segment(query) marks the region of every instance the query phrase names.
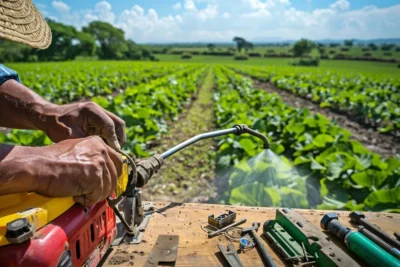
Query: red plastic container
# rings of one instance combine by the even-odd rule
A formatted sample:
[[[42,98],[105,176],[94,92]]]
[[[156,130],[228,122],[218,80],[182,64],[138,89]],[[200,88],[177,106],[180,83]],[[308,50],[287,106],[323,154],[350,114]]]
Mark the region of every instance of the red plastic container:
[[[49,224],[35,233],[31,239],[21,244],[14,244],[0,247],[0,266],[24,266],[28,267],[35,266],[57,266],[61,267],[76,266],[97,266],[100,261],[110,246],[117,233],[115,216],[113,210],[108,206],[107,201],[103,201],[89,208],[76,204],[66,212]]]

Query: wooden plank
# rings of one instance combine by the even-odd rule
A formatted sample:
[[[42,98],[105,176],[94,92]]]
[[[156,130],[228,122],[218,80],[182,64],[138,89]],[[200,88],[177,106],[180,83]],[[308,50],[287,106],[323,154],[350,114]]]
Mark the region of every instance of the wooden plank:
[[[213,214],[218,215],[229,209],[238,213],[237,220],[246,218],[247,222],[241,226],[246,227],[250,227],[254,221],[263,224],[266,220],[275,219],[276,209],[272,208],[228,206],[221,205],[199,204],[161,203],[154,203],[157,211],[151,219],[145,233],[143,243],[138,245],[129,245],[125,244],[113,249],[104,266],[143,266],[156,241],[158,235],[162,234],[179,235],[180,239],[178,254],[178,258],[175,266],[184,267],[184,266],[207,267],[226,266],[224,260],[219,254],[218,243],[228,244],[230,242],[223,236],[219,236],[209,239],[206,232],[201,229],[200,224],[206,222],[209,215]],[[392,235],[394,231],[399,231],[400,227],[400,214],[376,213],[368,213],[367,211],[366,215],[370,221],[376,224],[389,234]],[[256,248],[239,255],[239,256],[245,266],[263,266],[261,259]],[[312,210],[297,210],[301,213],[311,222],[319,228],[319,222],[322,217],[328,211]],[[349,222],[348,216],[349,212],[341,211],[335,211],[341,217],[340,221],[345,225],[354,229]],[[283,262],[273,251],[269,245],[266,243],[264,244],[278,266],[284,266]],[[344,250],[348,252],[342,244],[341,246]],[[238,243],[234,243],[235,247],[238,247]],[[262,229],[257,232],[261,235]]]

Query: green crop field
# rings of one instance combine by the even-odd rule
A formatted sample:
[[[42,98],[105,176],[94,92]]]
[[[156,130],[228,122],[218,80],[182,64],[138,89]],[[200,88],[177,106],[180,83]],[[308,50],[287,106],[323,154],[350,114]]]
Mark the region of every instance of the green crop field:
[[[395,77],[400,76],[400,70],[395,63],[373,62],[342,60],[321,60],[320,65],[317,69],[323,69],[337,71],[351,72],[355,74],[362,72],[365,73],[373,73],[381,75],[387,75]],[[156,55],[163,62],[188,63],[218,64],[234,64],[254,66],[283,66],[287,67],[293,59],[287,58],[250,58],[244,61],[238,61],[233,59],[233,57],[223,56],[193,56],[191,60],[183,59],[178,55]],[[300,68],[309,69],[314,67],[298,67]]]
[[[289,67],[287,59],[252,58],[246,61],[235,61],[229,57],[194,56],[190,61],[181,60],[179,55],[158,55],[160,62],[108,61],[9,64],[8,66],[18,71],[24,84],[51,101],[60,104],[83,100],[92,100],[120,117],[126,122],[128,143],[123,150],[140,159],[166,148],[158,145],[168,138],[175,124],[179,121],[179,129],[175,128],[174,133],[192,134],[185,126],[193,112],[187,112],[194,106],[198,115],[202,108],[213,109],[204,120],[211,124],[202,127],[210,130],[229,127],[243,123],[267,135],[272,143],[270,152],[263,153],[258,140],[248,136],[231,136],[219,139],[200,157],[215,162],[214,178],[202,173],[203,160],[194,166],[189,158],[177,156],[176,162],[186,162],[187,168],[200,170],[180,173],[175,177],[171,176],[164,188],[159,186],[159,194],[166,195],[170,194],[182,199],[192,191],[199,188],[195,183],[209,184],[209,190],[217,192],[215,197],[206,200],[212,202],[260,206],[287,206],[303,208],[360,210],[400,212],[400,159],[397,151],[387,158],[373,152],[361,142],[353,139],[351,130],[343,128],[325,116],[304,108],[295,108],[284,102],[279,95],[260,90],[254,80],[273,86],[279,92],[289,92],[294,96],[358,119],[365,130],[397,136],[400,128],[400,71],[395,64],[352,61],[323,60],[319,67]],[[24,145],[44,145],[52,143],[42,132],[14,130],[6,133],[0,133],[0,141]],[[171,139],[174,144],[189,136],[179,135]],[[193,105],[199,99],[204,102],[200,105]],[[185,173],[191,175],[199,177],[185,177]]]
[[[340,55],[357,57],[371,57],[383,59],[391,59],[400,60],[400,46],[395,46],[388,50],[383,50],[382,47],[377,47],[373,49],[367,46],[356,46],[348,47],[341,45],[335,47],[331,47],[328,45],[324,45],[323,48],[325,55],[329,57],[334,57],[340,54]],[[256,45],[248,52],[259,53],[262,55],[269,54],[281,54],[292,55],[292,46],[286,45],[287,46],[261,45]],[[186,53],[197,53],[210,52],[211,50],[204,46],[184,46],[180,47],[158,46],[152,47],[152,51],[163,51],[163,49],[167,49],[167,53],[172,54],[181,52]],[[216,45],[212,52],[221,52],[230,51],[235,52],[237,46],[231,45]],[[322,56],[317,47],[311,51],[310,55],[315,56]]]

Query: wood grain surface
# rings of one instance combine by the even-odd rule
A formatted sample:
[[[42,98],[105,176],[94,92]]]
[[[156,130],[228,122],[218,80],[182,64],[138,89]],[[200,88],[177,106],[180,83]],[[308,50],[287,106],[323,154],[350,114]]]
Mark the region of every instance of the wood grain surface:
[[[237,212],[237,221],[246,217],[247,222],[241,226],[246,227],[250,227],[253,222],[260,222],[261,226],[266,220],[275,219],[276,208],[247,207],[201,204],[161,203],[158,202],[153,204],[156,209],[145,232],[144,239],[142,243],[138,245],[123,244],[118,247],[114,247],[105,262],[104,266],[144,266],[148,256],[154,245],[158,235],[180,235],[177,261],[175,265],[164,265],[167,266],[197,266],[206,267],[227,266],[217,247],[218,243],[228,244],[230,242],[223,236],[219,236],[209,239],[206,232],[201,229],[201,224],[207,222],[208,216],[212,214],[217,215],[224,213],[227,209]],[[376,224],[386,232],[391,235],[396,231],[400,231],[400,214],[376,213],[365,213],[367,217],[371,222]],[[257,250],[258,249],[252,249],[244,253],[238,255],[245,266],[264,266]],[[319,222],[322,217],[328,211],[312,210],[297,210],[302,214],[311,222],[320,229]],[[264,244],[268,251],[272,256],[277,266],[285,266],[283,262],[264,239]],[[351,228],[355,229],[350,223],[348,218],[349,212],[339,211],[335,212],[340,216],[340,222]],[[336,242],[342,249],[348,253],[347,248],[339,242]],[[258,234],[262,235],[262,230],[260,227]],[[238,243],[234,243],[235,247],[238,248]]]

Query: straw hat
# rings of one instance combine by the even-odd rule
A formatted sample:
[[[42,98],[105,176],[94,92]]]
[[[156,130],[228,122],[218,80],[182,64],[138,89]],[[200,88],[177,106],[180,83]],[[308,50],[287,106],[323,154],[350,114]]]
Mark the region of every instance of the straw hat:
[[[50,28],[40,13],[30,0],[0,0],[0,39],[7,39],[25,44],[35,48],[46,49],[51,43],[52,37]]]

